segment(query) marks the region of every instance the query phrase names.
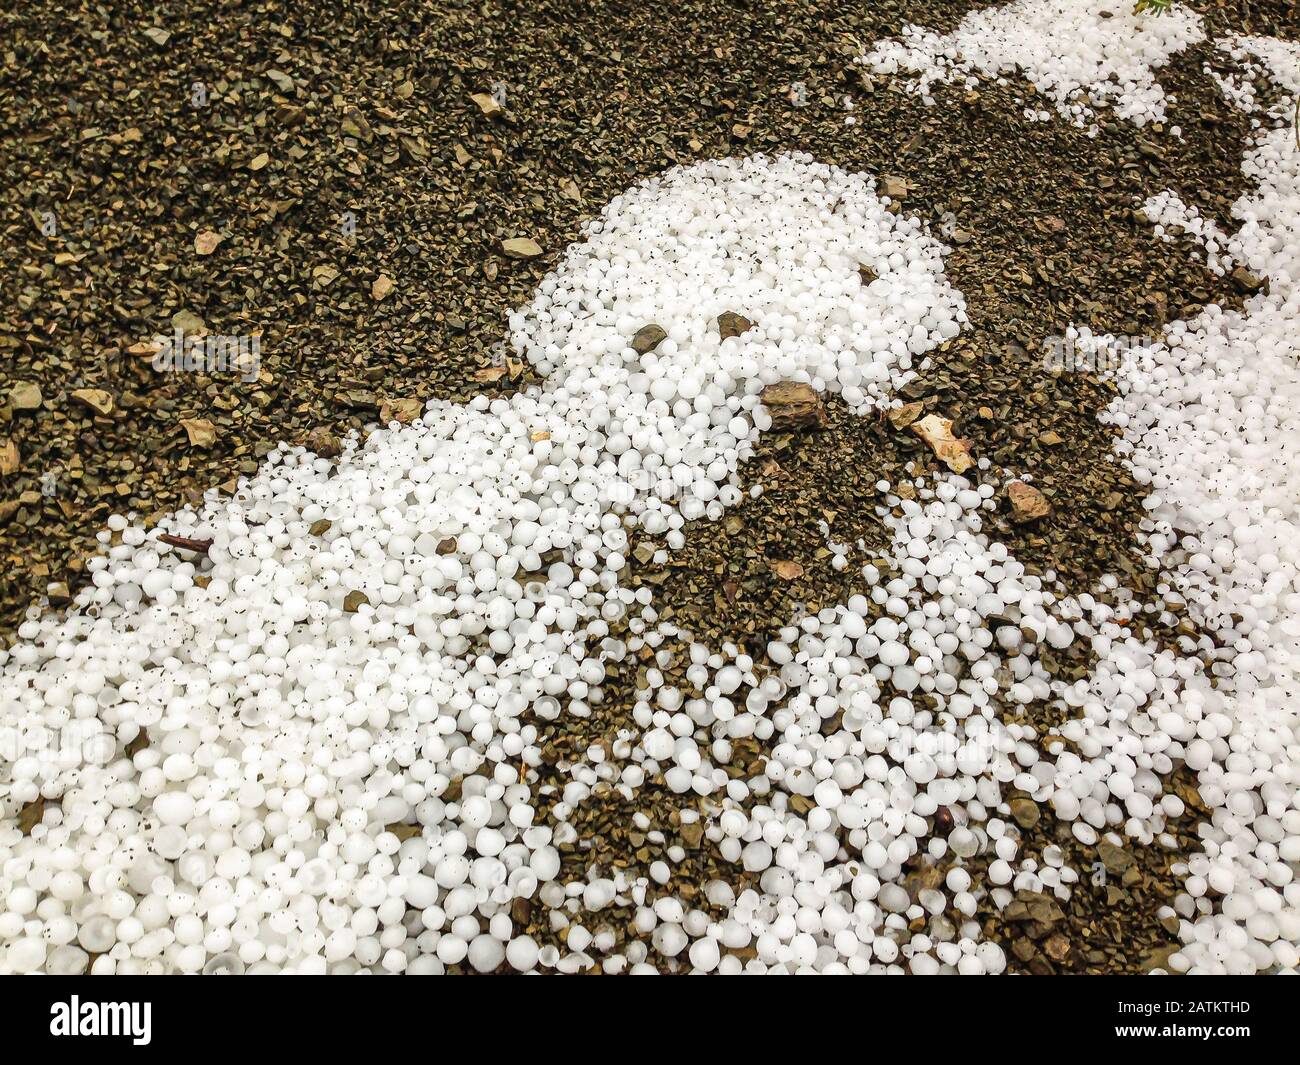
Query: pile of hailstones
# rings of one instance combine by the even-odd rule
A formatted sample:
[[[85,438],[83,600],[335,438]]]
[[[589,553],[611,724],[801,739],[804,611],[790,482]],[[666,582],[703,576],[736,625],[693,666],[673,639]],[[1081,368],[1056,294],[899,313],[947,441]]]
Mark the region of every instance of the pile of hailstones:
[[[791,625],[759,664],[729,649],[690,648],[695,694],[649,679],[618,765],[575,764],[546,825],[538,817],[539,723],[587,715],[600,703],[607,663],[646,645],[671,653],[647,593],[619,584],[632,527],[680,548],[687,519],[718,516],[742,496],[737,470],[769,423],[758,393],[777,379],[804,380],[865,412],[883,405],[965,321],[961,298],[942,276],[942,246],[876,196],[871,181],[795,156],[709,163],[672,171],[615,199],[511,325],[514,346],[546,379],[528,394],[460,406],[434,401],[413,425],[381,428],[334,460],[283,447],[235,495],[165,519],[161,532],[213,541],[197,566],[144,529],[113,518],[89,586],[66,617],[32,616],[0,663],[0,800],[0,970],[12,972],[438,972],[451,965],[479,970],[730,971],[782,971],[1001,971],[1001,950],[978,939],[976,906],[1026,888],[1066,895],[1076,875],[1050,847],[1040,863],[1023,857],[1003,797],[1008,786],[1054,805],[1084,843],[1109,830],[1155,839],[1179,805],[1159,788],[1177,750],[1151,742],[1175,708],[1189,666],[1137,643],[1110,608],[1087,597],[1061,602],[978,529],[994,489],[953,477],[885,500],[895,544],[869,594]],[[759,877],[756,890],[708,883],[709,913],[661,891],[672,870],[656,862],[643,877],[593,868],[566,874],[559,849],[577,838],[571,815],[612,772],[628,798],[653,774],[687,801],[711,803],[705,831],[722,856]],[[1107,651],[1108,668],[1067,689],[1040,666],[1038,646],[1064,647],[1081,636]],[[1051,697],[1078,710],[1063,732],[1084,758],[1003,719],[1003,708]],[[732,781],[724,770],[733,741],[751,735],[769,747],[762,774]],[[557,937],[541,943],[512,924],[512,902],[536,900]],[[601,912],[612,905],[634,908],[633,940],[619,948]],[[715,321],[726,310],[745,314],[754,328],[724,340]],[[629,343],[646,322],[662,322],[666,337],[647,353]],[[43,820],[23,835],[14,814],[44,796]]]

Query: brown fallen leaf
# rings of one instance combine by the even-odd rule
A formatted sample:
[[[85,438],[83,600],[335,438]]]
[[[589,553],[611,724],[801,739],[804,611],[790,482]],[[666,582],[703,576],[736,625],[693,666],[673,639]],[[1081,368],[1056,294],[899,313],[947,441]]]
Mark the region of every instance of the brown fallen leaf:
[[[11,440],[0,444],[0,475],[8,475],[17,472],[21,464],[20,454],[16,443]]]
[[[771,564],[772,571],[780,578],[789,581],[796,580],[804,574],[804,569],[799,562],[788,560],[775,560]]]
[[[937,457],[945,463],[952,472],[960,474],[971,468],[975,464],[966,441],[956,437],[952,433],[953,420],[931,414],[910,425],[911,430],[929,445]]]
[[[217,435],[215,427],[209,419],[196,418],[194,419],[181,419],[180,424],[187,434],[189,443],[193,446],[206,448],[212,446],[217,441]]]
[[[474,379],[481,383],[492,383],[501,380],[504,376],[507,369],[503,366],[495,366],[480,369],[475,371],[473,375]]]
[[[548,431],[538,431],[530,434],[530,441],[534,443],[549,440],[551,435]]]
[[[211,230],[204,230],[197,234],[194,240],[194,249],[196,254],[200,256],[211,255],[224,239],[221,235]]]
[[[377,301],[381,301],[389,295],[395,288],[395,282],[385,274],[381,274],[372,282],[371,291],[372,298]]]

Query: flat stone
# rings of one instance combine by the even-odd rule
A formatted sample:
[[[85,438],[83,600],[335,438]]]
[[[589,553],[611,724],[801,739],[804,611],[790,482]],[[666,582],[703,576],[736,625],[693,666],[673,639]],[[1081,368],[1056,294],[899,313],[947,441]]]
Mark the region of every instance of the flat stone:
[[[507,238],[501,242],[502,251],[508,257],[518,259],[532,259],[542,255],[543,251],[539,244],[530,238],[524,237]]]

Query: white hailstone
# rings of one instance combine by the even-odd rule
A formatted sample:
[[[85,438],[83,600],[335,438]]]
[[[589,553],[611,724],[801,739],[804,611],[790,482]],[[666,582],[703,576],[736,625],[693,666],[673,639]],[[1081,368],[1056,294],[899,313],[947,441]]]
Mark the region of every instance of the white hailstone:
[[[931,102],[931,85],[954,81],[973,86],[975,72],[990,77],[1021,71],[1054,106],[1061,115],[1081,127],[1092,122],[1096,106],[1112,106],[1117,115],[1140,126],[1165,116],[1165,95],[1154,73],[1174,54],[1205,39],[1201,16],[1179,4],[1159,16],[1139,13],[1130,5],[1117,5],[1104,15],[1093,0],[1018,0],[967,14],[951,34],[942,35],[915,25],[906,26],[901,37],[882,40],[857,60],[877,74],[915,74],[910,87]],[[1043,109],[1026,109],[1026,118],[1042,122],[1050,117]]]

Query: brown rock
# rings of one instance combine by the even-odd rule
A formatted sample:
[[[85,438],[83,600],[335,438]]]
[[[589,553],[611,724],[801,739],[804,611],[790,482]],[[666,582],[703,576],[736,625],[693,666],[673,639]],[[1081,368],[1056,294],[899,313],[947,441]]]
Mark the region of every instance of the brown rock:
[[[764,388],[760,397],[772,420],[773,428],[780,430],[823,426],[827,420],[821,395],[807,383],[788,381],[781,381]]]
[[[878,189],[879,194],[894,200],[902,200],[906,198],[911,187],[909,182],[905,178],[894,175],[885,175],[880,178]]]
[[[38,384],[31,382],[19,381],[14,384],[10,391],[9,400],[11,407],[16,411],[27,411],[39,409],[43,402],[41,390]]]
[[[898,431],[908,427],[920,417],[924,411],[924,401],[918,400],[891,410],[887,413],[887,417],[893,427]]]
[[[217,440],[216,428],[210,420],[199,418],[193,419],[181,419],[180,423],[187,435],[189,443],[193,446],[206,448],[212,446]]]
[[[492,94],[484,93],[473,93],[470,98],[484,115],[489,118],[501,115],[504,110]]]
[[[656,324],[651,323],[641,327],[634,336],[631,343],[632,348],[639,354],[645,354],[655,349],[666,337],[666,331]]]
[[[719,315],[717,320],[721,337],[725,339],[743,334],[752,328],[752,322],[743,316],[734,312],[727,311]]]
[[[1267,291],[1269,283],[1267,278],[1261,278],[1252,273],[1242,265],[1233,270],[1230,276],[1237,288],[1244,294],[1253,295],[1262,290]]]
[[[394,421],[404,425],[413,421],[422,413],[423,403],[417,398],[396,398],[382,400],[380,407],[380,422],[385,425]]]
[[[207,256],[213,253],[223,240],[221,235],[211,230],[204,230],[196,235],[194,241],[194,250],[197,256]]]
[[[112,412],[114,403],[112,394],[102,389],[85,388],[72,391],[70,397],[99,415],[107,415]]]
[[[1052,511],[1051,505],[1039,490],[1021,480],[1008,483],[1006,491],[1011,507],[1011,516],[1013,521],[1019,524],[1035,521],[1050,515]]]
[[[508,257],[518,259],[532,259],[542,255],[543,251],[536,241],[526,237],[515,237],[502,240],[501,245],[503,253]]]
[[[1102,838],[1098,843],[1097,852],[1107,871],[1115,875],[1122,875],[1132,864],[1135,859],[1126,851],[1106,838]]]
[[[334,434],[323,428],[317,428],[308,433],[304,441],[304,445],[307,449],[324,458],[337,458],[341,452],[341,445],[338,439]]]
[[[1009,806],[1013,818],[1023,828],[1031,828],[1040,821],[1041,813],[1037,803],[1026,797],[1010,799]]]

